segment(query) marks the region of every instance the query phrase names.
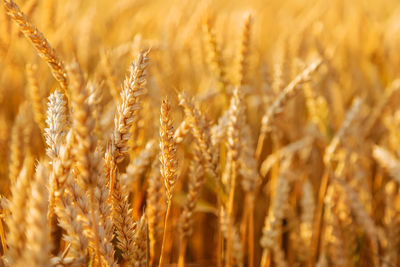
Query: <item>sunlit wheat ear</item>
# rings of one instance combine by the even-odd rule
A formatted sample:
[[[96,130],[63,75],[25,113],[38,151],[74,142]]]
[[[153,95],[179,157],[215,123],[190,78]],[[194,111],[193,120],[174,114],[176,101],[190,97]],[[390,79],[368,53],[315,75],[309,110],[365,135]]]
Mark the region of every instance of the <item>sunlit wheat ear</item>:
[[[18,259],[22,257],[25,246],[26,240],[26,211],[27,211],[25,203],[27,199],[29,199],[31,187],[29,174],[28,169],[28,161],[26,161],[25,165],[20,172],[19,175],[14,183],[11,188],[11,192],[12,196],[9,203],[9,207],[11,214],[6,221],[8,226],[9,230],[7,237],[8,251],[6,255],[9,262],[11,264],[15,263]]]
[[[9,15],[18,25],[20,29],[35,48],[39,54],[49,66],[51,70],[53,75],[60,84],[64,94],[69,98],[69,87],[68,76],[65,68],[63,62],[59,58],[55,50],[51,46],[47,40],[41,32],[30,22],[28,20],[24,13],[20,10],[18,6],[14,1],[10,0],[3,0],[4,5]]]
[[[23,165],[24,157],[26,154],[29,147],[29,141],[32,129],[32,125],[30,120],[30,107],[27,102],[20,105],[17,117],[15,119],[11,132],[10,156],[9,171],[9,179],[11,183],[15,182]]]
[[[73,77],[71,85],[71,106],[73,110],[72,116],[73,128],[73,132],[76,138],[77,144],[73,149],[77,167],[79,168],[79,178],[81,179],[82,185],[86,188],[93,187],[96,183],[97,178],[92,172],[94,163],[91,156],[95,151],[97,143],[94,135],[90,134],[94,131],[95,123],[92,113],[92,108],[88,103],[88,92],[86,89],[85,82],[80,72],[79,65],[75,62],[69,66],[70,73]]]
[[[239,232],[237,227],[234,224],[232,231],[232,262],[232,266],[243,267],[244,265],[243,260],[244,262],[244,252],[242,242],[240,238]],[[229,216],[227,212],[223,209],[222,208],[221,215],[220,223],[221,225],[221,230],[225,239],[227,240],[228,239],[229,231],[229,221],[231,221],[228,216]]]
[[[322,250],[325,252],[319,257],[323,257],[326,252],[329,256],[331,260],[335,265],[340,266],[349,266],[349,259],[346,252],[345,245],[345,239],[343,235],[343,230],[341,226],[340,221],[339,214],[344,211],[342,207],[343,203],[343,200],[340,195],[341,192],[337,185],[338,184],[330,184],[327,190],[325,201],[326,209],[326,213],[324,214],[325,230],[323,233],[324,237],[322,240]]]
[[[232,254],[231,256],[233,244],[232,240],[233,236],[233,228],[235,215],[234,214],[234,207],[236,187],[240,167],[239,163],[240,147],[241,143],[240,136],[240,131],[243,126],[243,114],[242,97],[238,87],[236,87],[233,96],[231,100],[229,119],[228,126],[228,140],[227,144],[228,150],[228,163],[230,167],[230,176],[229,174],[230,182],[229,190],[228,209],[227,211],[228,215],[228,225],[227,248],[227,260],[229,263],[232,259]]]
[[[148,230],[148,226],[147,219],[145,215],[142,215],[140,219],[135,223],[136,227],[134,233],[134,248],[135,246],[134,253],[132,259],[132,263],[134,267],[138,266],[138,267],[147,265],[147,258]]]
[[[171,117],[171,109],[168,100],[163,100],[161,110],[160,125],[160,147],[161,153],[160,157],[161,167],[161,174],[164,180],[165,187],[167,193],[168,201],[172,201],[172,196],[176,181],[177,181],[177,167],[176,148],[176,144],[174,138],[174,134]]]
[[[68,143],[65,142],[65,137],[67,129],[67,106],[63,96],[57,89],[49,98],[46,123],[48,127],[44,129],[44,133],[47,145],[46,151],[49,158],[52,169],[49,179],[49,194],[48,215],[48,219],[50,230],[54,240],[54,243],[58,243],[60,235],[57,226],[57,219],[55,215],[55,206],[63,192],[64,187],[64,183],[69,172],[72,157],[70,149],[73,143],[70,136],[68,139]]]
[[[163,99],[161,107],[160,124],[160,151],[161,149],[160,158],[161,166],[160,170],[162,178],[164,182],[165,187],[167,196],[167,209],[165,217],[163,240],[161,250],[159,265],[163,267],[164,256],[163,254],[165,245],[168,222],[169,213],[171,208],[173,192],[177,178],[177,167],[176,144],[174,138],[174,130],[172,125],[171,112],[171,108],[169,104],[167,99]]]
[[[90,211],[89,213],[94,240],[96,257],[100,262],[101,258],[110,263],[107,247],[102,247],[107,244],[100,236],[105,233],[100,231],[99,227],[95,223],[98,219],[97,209],[99,209],[99,205],[96,201],[96,190],[101,178],[105,177],[98,176],[104,172],[98,168],[103,167],[100,155],[96,150],[97,142],[95,136],[91,134],[94,130],[95,126],[95,121],[92,115],[93,110],[87,101],[88,95],[80,69],[76,62],[70,65],[70,73],[72,77],[71,90],[71,106],[73,110],[72,116],[74,136],[77,142],[73,149],[73,156],[76,162],[76,171],[79,173],[78,178],[78,183],[88,194]],[[100,192],[102,192],[106,188],[100,188]]]
[[[216,41],[215,30],[211,27],[209,18],[204,20],[202,27],[205,37],[205,42],[207,47],[208,57],[208,62],[212,71],[216,77],[218,90],[227,98],[227,86],[225,74],[222,61],[221,54],[217,45]]]
[[[346,114],[345,120],[343,122],[340,128],[335,135],[328,146],[325,151],[324,160],[325,164],[330,164],[330,162],[336,150],[350,129],[352,124],[357,117],[358,114],[361,108],[363,102],[361,98],[357,98],[353,101],[352,105],[349,110]]]
[[[130,67],[130,75],[125,79],[123,89],[121,93],[121,100],[117,108],[117,112],[114,119],[114,130],[110,141],[109,148],[106,153],[105,158],[105,172],[110,185],[109,186],[111,194],[112,194],[114,180],[110,179],[110,173],[114,166],[115,166],[125,158],[129,150],[128,143],[131,133],[131,128],[135,123],[137,110],[140,108],[140,98],[145,92],[144,86],[146,82],[145,75],[145,70],[148,63],[148,55],[149,51],[139,53],[136,60]]]
[[[246,82],[247,75],[248,71],[249,63],[250,38],[252,26],[252,18],[251,14],[248,12],[244,14],[244,20],[240,46],[238,62],[238,71],[237,86],[243,86]]]
[[[145,70],[148,63],[148,57],[149,51],[140,52],[136,60],[130,67],[130,75],[125,79],[123,89],[121,93],[121,101],[117,109],[117,113],[114,121],[115,125],[112,141],[112,150],[111,152],[117,163],[123,160],[128,150],[127,143],[131,134],[129,133],[135,119],[135,115],[140,106],[140,98],[145,92],[144,86],[146,82]]]
[[[200,150],[204,159],[206,170],[213,178],[218,179],[219,175],[218,160],[218,153],[212,144],[210,130],[208,123],[205,120],[199,109],[197,109],[189,98],[185,93],[178,93],[179,103],[184,109],[186,120],[190,127],[191,131],[197,142]]]
[[[118,239],[117,247],[121,250],[123,258],[125,262],[130,262],[134,252],[134,225],[132,215],[132,210],[129,203],[128,198],[129,194],[127,192],[126,188],[122,186],[119,177],[116,177],[115,182],[112,198],[112,206],[113,208],[112,215],[116,233],[117,241]],[[115,176],[119,173],[115,171]]]
[[[184,139],[184,138],[190,131],[190,127],[186,120],[184,120],[178,127],[175,131],[174,136],[175,142],[178,144],[182,143]]]
[[[399,233],[400,229],[398,224],[399,212],[396,208],[396,199],[398,199],[396,187],[396,182],[390,180],[385,186],[385,203],[386,203],[384,219],[383,219],[386,229],[387,237],[390,241],[386,245],[384,255],[384,260],[390,262],[397,263],[399,259],[396,248],[400,241],[399,237]]]
[[[268,215],[265,219],[264,227],[262,231],[262,235],[260,241],[261,246],[263,249],[262,264],[266,263],[268,257],[271,257],[271,252],[273,255],[273,259],[274,263],[278,266],[287,266],[287,261],[286,263],[284,252],[281,247],[279,238],[282,232],[282,221],[285,216],[285,207],[287,204],[290,188],[290,184],[286,173],[281,173],[278,178],[277,183],[275,190],[274,198],[272,201],[272,205],[271,210]]]
[[[29,209],[27,216],[26,227],[27,227],[26,238],[26,249],[24,252],[24,257],[27,263],[33,266],[49,266],[50,262],[50,252],[51,248],[50,233],[48,227],[47,217],[48,199],[48,183],[49,175],[47,170],[40,162],[36,169],[35,177],[32,183],[32,188],[30,194],[30,198],[28,203]]]
[[[361,202],[358,195],[356,191],[349,186],[344,180],[339,178],[335,178],[335,182],[339,184],[343,189],[347,197],[348,204],[351,208],[352,211],[358,224],[360,224],[363,228],[371,242],[371,248],[374,253],[373,257],[375,266],[378,266],[379,260],[376,256],[378,253],[379,246],[378,241],[378,230],[374,221],[369,214]]]
[[[194,155],[190,166],[189,181],[188,189],[189,189],[187,198],[180,220],[180,226],[182,238],[189,238],[192,233],[192,228],[194,211],[201,192],[201,189],[205,181],[204,170],[201,161],[202,161],[201,154],[196,146]]]
[[[383,147],[375,146],[373,150],[373,156],[383,168],[387,170],[391,177],[399,183],[400,183],[400,160],[394,157],[394,155],[384,148]]]
[[[190,166],[188,192],[187,197],[182,213],[180,217],[180,238],[181,242],[180,247],[179,262],[180,266],[183,266],[185,259],[185,254],[188,243],[192,234],[193,228],[193,219],[196,206],[200,196],[202,187],[205,182],[205,175],[202,162],[202,157],[200,151],[196,145],[194,153],[193,159]]]
[[[251,137],[251,128],[245,121],[243,126],[240,130],[241,139],[240,146],[239,164],[240,168],[239,167],[239,172],[242,178],[241,183],[243,190],[247,193],[251,193],[255,191],[258,187],[261,181],[260,176],[257,169],[257,164],[255,156],[255,152],[254,141]]]
[[[44,129],[46,141],[48,147],[46,151],[48,156],[52,160],[60,155],[60,148],[64,143],[67,127],[67,109],[66,102],[63,95],[57,90],[49,96],[48,102],[47,117],[46,122],[47,126],[48,127]]]
[[[256,154],[258,159],[260,158],[265,140],[266,134],[271,128],[273,124],[273,119],[279,114],[283,111],[283,107],[287,104],[287,102],[295,96],[299,91],[301,85],[310,80],[313,73],[315,73],[320,66],[323,60],[319,59],[312,63],[302,72],[298,75],[286,86],[273,103],[268,109],[262,119],[261,124],[260,135],[258,140]]]
[[[55,208],[55,212],[58,216],[59,224],[66,232],[64,235],[64,239],[71,244],[71,248],[69,254],[69,256],[74,258],[75,261],[79,261],[85,264],[88,260],[88,253],[87,249],[89,244],[87,237],[83,234],[85,227],[83,223],[78,219],[79,213],[77,208],[75,205],[71,205],[72,201],[70,194],[66,194],[65,196],[58,198]]]
[[[27,77],[29,85],[28,84],[28,89],[32,107],[34,120],[39,127],[41,131],[43,131],[45,127],[45,122],[43,114],[44,114],[43,110],[43,106],[41,96],[41,94],[36,75],[37,67],[36,65],[28,64],[26,67]]]
[[[313,188],[311,182],[308,180],[306,180],[302,187],[301,207],[302,212],[301,217],[300,230],[300,234],[306,247],[306,251],[310,252],[309,251],[311,243],[313,224],[315,208],[315,202],[313,192]]]
[[[160,162],[158,158],[153,161],[151,166],[151,170],[149,178],[149,184],[147,189],[146,210],[146,215],[148,219],[149,244],[150,248],[149,247],[150,261],[149,263],[151,267],[155,260],[158,248],[157,245],[161,238],[162,232],[162,220],[164,212],[164,208],[162,204],[165,198],[163,188],[164,187],[160,172]]]

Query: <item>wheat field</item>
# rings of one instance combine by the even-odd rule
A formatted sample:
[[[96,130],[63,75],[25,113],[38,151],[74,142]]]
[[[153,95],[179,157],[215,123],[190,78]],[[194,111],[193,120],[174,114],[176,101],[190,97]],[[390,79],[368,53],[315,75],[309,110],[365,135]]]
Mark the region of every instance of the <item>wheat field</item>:
[[[391,267],[400,266],[400,29],[400,2],[393,0],[316,1],[298,0],[199,1],[181,0],[69,0],[0,0],[0,266],[92,266],[140,266],[297,267],[354,266]]]

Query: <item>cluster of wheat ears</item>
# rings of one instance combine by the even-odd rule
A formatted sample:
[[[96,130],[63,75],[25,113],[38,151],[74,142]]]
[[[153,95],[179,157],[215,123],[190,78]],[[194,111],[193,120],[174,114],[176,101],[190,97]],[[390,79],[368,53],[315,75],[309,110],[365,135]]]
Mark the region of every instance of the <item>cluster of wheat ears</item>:
[[[0,266],[226,266],[278,266],[399,266],[400,262],[400,105],[400,23],[400,5],[395,1],[304,1],[205,1],[171,0],[162,1],[102,0],[85,1],[25,0],[1,0],[0,19]]]

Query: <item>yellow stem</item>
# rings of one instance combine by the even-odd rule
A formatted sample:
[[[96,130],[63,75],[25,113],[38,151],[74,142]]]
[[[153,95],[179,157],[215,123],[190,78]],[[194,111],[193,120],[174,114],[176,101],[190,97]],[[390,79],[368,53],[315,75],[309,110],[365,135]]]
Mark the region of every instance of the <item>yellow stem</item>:
[[[163,253],[164,255],[165,242],[167,229],[167,225],[170,211],[171,203],[172,199],[168,199],[167,208],[164,223],[164,227],[162,243],[160,257],[159,263],[159,267],[162,267],[164,262],[164,258]]]
[[[178,267],[185,267],[185,256],[187,245],[187,238],[184,237],[181,241],[181,245],[179,257],[178,263]]]
[[[249,193],[248,198],[248,218],[248,265],[249,267],[253,267],[254,265],[254,203],[255,199],[253,193]]]
[[[234,202],[236,183],[236,163],[233,159],[231,167],[231,185],[229,194],[228,213],[228,230],[227,249],[225,266],[227,267],[232,266],[232,248],[233,230],[234,212],[233,214],[234,208]]]

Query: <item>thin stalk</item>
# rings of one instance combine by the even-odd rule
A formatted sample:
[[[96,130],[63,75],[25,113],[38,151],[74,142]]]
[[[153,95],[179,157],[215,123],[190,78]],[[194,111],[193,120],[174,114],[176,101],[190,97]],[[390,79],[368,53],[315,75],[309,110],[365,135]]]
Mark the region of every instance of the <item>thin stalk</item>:
[[[263,132],[261,132],[258,139],[257,143],[256,150],[255,154],[257,163],[260,164],[260,159],[262,154],[264,143],[266,138],[266,134]]]
[[[167,228],[167,225],[170,212],[171,202],[172,199],[168,199],[168,201],[166,213],[164,223],[164,227],[162,243],[160,257],[159,263],[159,267],[162,267],[164,262],[164,251]]]
[[[95,199],[94,199],[95,197],[93,187],[90,187],[90,208],[92,223],[92,229],[94,233],[95,239],[95,256],[98,260],[98,263],[102,266],[100,253],[99,236],[96,226],[95,211],[94,207]]]
[[[7,253],[7,248],[5,240],[4,228],[3,226],[2,219],[0,219],[0,232],[1,242],[3,250],[3,255]]]
[[[217,267],[221,267],[222,265],[222,256],[223,250],[222,252],[223,244],[223,240],[221,230],[221,224],[220,226],[221,218],[221,200],[219,195],[220,191],[220,187],[221,188],[219,183],[218,181],[218,186],[217,191],[218,189],[217,198],[217,221],[218,219],[217,228],[217,242],[218,240],[217,247]]]
[[[183,238],[181,241],[181,245],[179,255],[178,263],[178,267],[185,267],[185,255],[188,241],[187,238]]]
[[[236,162],[234,161],[232,162],[231,175],[231,185],[229,197],[228,208],[228,215],[229,213],[228,222],[228,233],[227,246],[227,250],[225,266],[227,267],[232,266],[232,251],[233,227],[234,213],[233,215],[234,207],[234,202],[236,183]]]
[[[326,170],[322,178],[319,192],[318,199],[317,209],[315,217],[315,230],[313,234],[312,241],[312,257],[310,262],[310,266],[314,266],[317,261],[318,256],[319,252],[319,248],[320,238],[323,221],[323,219],[322,221],[324,209],[323,211],[324,201],[329,181],[329,170]]]
[[[248,265],[249,267],[253,267],[254,265],[254,201],[255,199],[253,193],[249,193],[248,198],[248,202],[245,202],[249,205],[245,206],[248,208],[248,258]]]

